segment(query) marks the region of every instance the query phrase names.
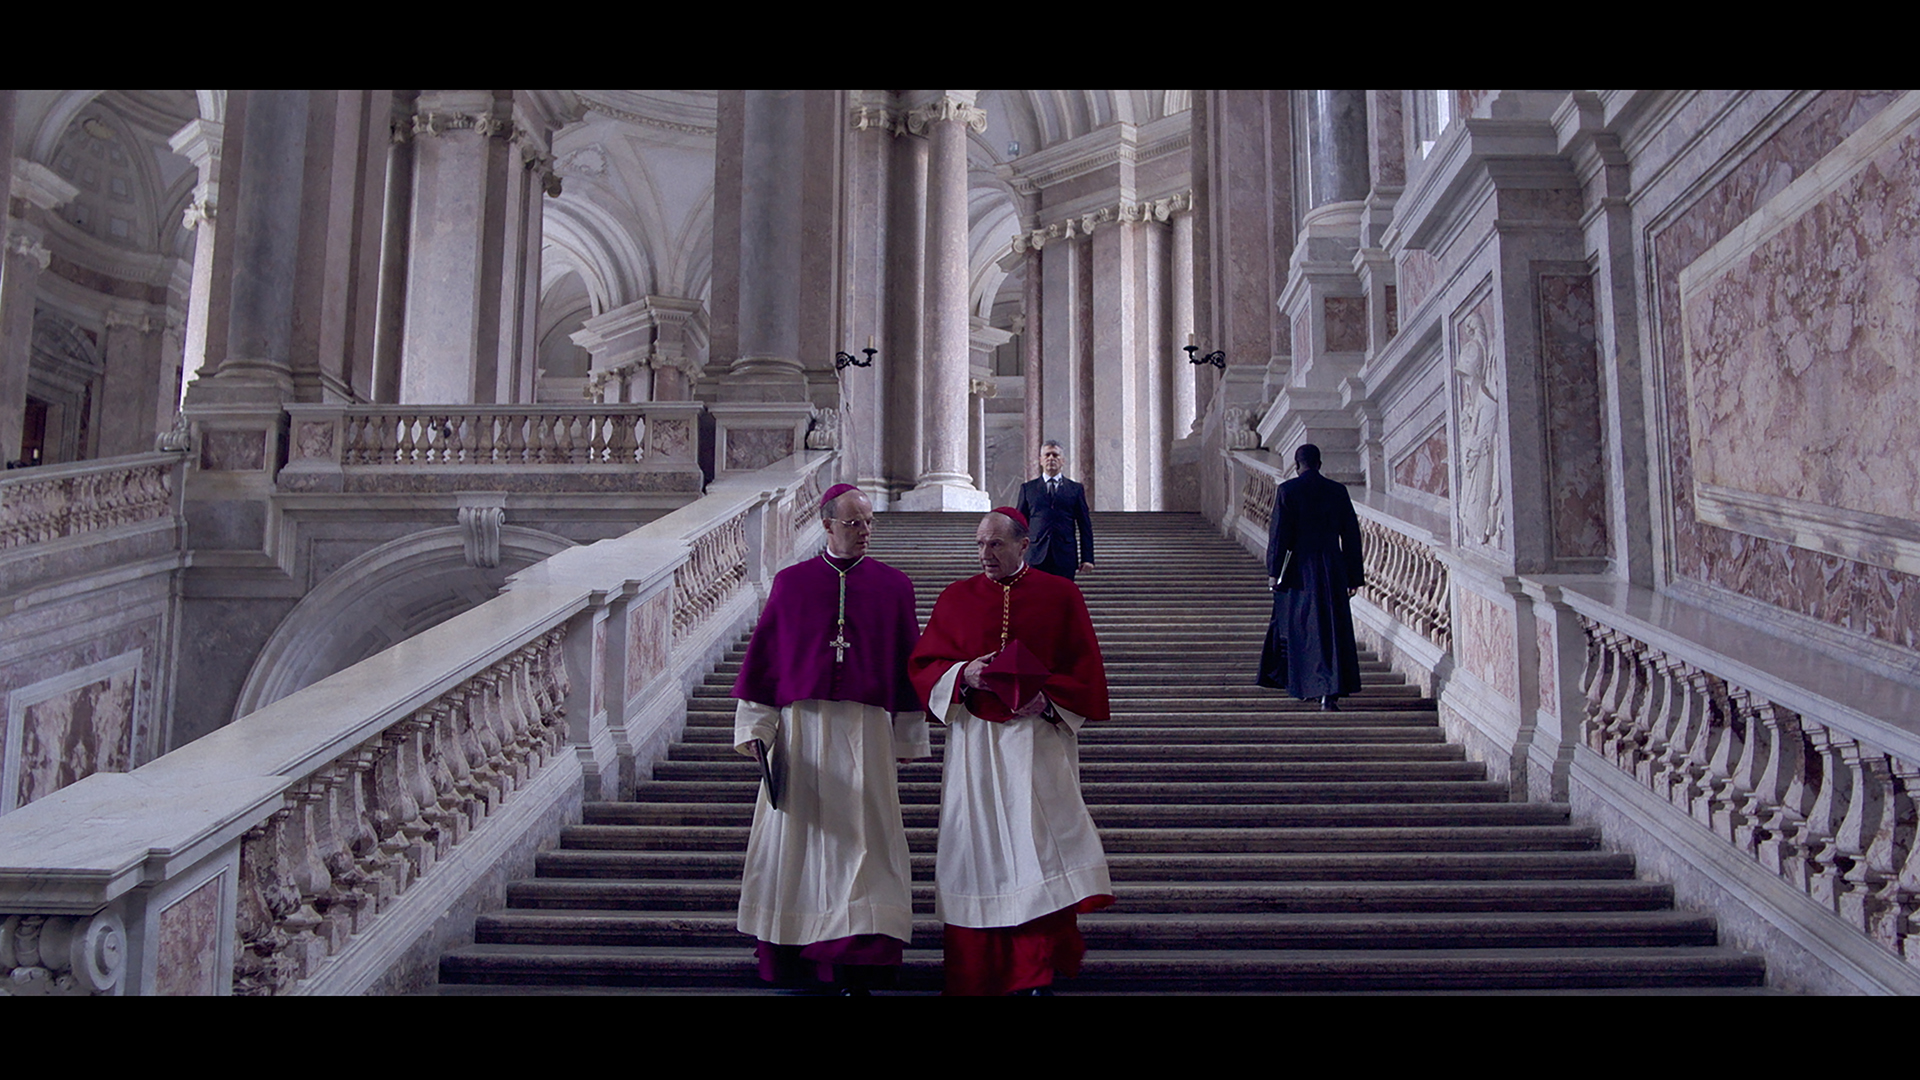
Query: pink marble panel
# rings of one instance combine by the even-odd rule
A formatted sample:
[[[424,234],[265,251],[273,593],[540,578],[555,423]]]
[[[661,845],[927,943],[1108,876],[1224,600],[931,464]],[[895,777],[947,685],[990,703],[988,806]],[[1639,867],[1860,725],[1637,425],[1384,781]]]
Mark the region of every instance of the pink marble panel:
[[[628,610],[627,640],[628,644],[626,695],[629,701],[637,697],[647,682],[665,670],[671,643],[671,594],[662,592],[639,604],[631,605]]]
[[[647,427],[649,456],[666,458],[692,460],[692,422],[685,419],[662,419],[649,421]]]
[[[1538,283],[1542,335],[1541,376],[1545,409],[1554,554],[1569,557],[1604,557],[1608,551],[1605,453],[1593,284],[1590,276],[1543,274]]]
[[[1397,270],[1397,284],[1401,292],[1400,300],[1403,310],[1410,311],[1418,307],[1432,291],[1438,277],[1440,260],[1425,250],[1407,250],[1402,254]]]
[[[1658,290],[1661,316],[1657,330],[1668,431],[1670,522],[1674,538],[1674,573],[1726,589],[1909,649],[1920,649],[1920,578],[1721,529],[1695,520],[1694,472],[1682,326],[1678,279],[1681,271],[1891,101],[1898,91],[1837,90],[1825,92],[1759,145],[1652,239],[1654,287]]]
[[[1557,636],[1552,619],[1540,618],[1536,620],[1537,635],[1538,679],[1538,705],[1543,712],[1558,712],[1557,663]]]
[[[1394,464],[1391,472],[1395,485],[1410,488],[1443,498],[1450,497],[1448,470],[1448,447],[1445,428],[1441,426]]]
[[[1517,651],[1512,617],[1502,605],[1465,589],[1455,591],[1455,641],[1462,666],[1478,676],[1499,694],[1511,701],[1518,701],[1517,676]]]
[[[260,431],[205,431],[201,437],[201,455],[200,468],[207,471],[239,471],[265,469],[266,434]]]
[[[216,875],[163,910],[158,919],[159,944],[155,991],[161,996],[212,996],[220,990],[217,972],[221,927],[220,910],[223,875]]]
[[[735,429],[728,430],[727,437],[726,469],[759,469],[794,453],[793,430],[789,429]]]
[[[301,421],[296,425],[295,440],[296,456],[301,459],[332,460],[336,426],[330,421]]]
[[[1397,297],[1397,285],[1387,283],[1384,287],[1383,299],[1385,310],[1385,333],[1389,341],[1397,336],[1400,324]]]
[[[22,726],[19,773],[14,805],[21,806],[95,773],[125,771],[131,767],[134,749],[134,718],[138,668],[131,668],[28,705],[19,713]]]
[[[1694,476],[1700,482],[1896,518],[1915,519],[1914,494],[1920,491],[1920,399],[1915,344],[1920,341],[1920,133],[1890,144],[1872,163],[1720,274],[1684,297]]]
[[[1330,352],[1363,352],[1367,346],[1366,297],[1327,297],[1324,302],[1327,347]]]
[[[1495,91],[1491,90],[1455,90],[1455,117],[1473,116],[1475,112]]]

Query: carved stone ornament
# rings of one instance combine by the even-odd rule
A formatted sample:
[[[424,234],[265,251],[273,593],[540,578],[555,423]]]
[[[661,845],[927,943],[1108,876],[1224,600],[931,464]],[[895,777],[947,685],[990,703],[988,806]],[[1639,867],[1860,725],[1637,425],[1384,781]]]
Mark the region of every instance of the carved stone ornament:
[[[504,522],[504,508],[500,506],[464,506],[458,510],[458,519],[463,531],[465,561],[470,567],[493,568],[499,566],[500,556],[501,529]]]
[[[862,105],[850,109],[850,120],[852,129],[856,131],[875,130],[890,131],[896,135],[904,133],[906,129],[906,117],[899,111],[881,107]]]
[[[194,231],[201,223],[213,223],[216,217],[217,205],[210,196],[201,196],[190,203],[183,211],[183,226],[190,231]]]
[[[484,137],[495,136],[510,140],[516,139],[525,134],[512,119],[500,119],[486,113],[452,113],[424,112],[415,114],[412,119],[411,132],[416,137],[422,135],[436,137],[453,131],[470,130]]]
[[[9,996],[79,996],[104,995],[112,991],[123,975],[126,962],[125,928],[119,915],[109,910],[87,917],[52,915],[9,915],[0,920],[0,978]]]
[[[977,134],[984,134],[987,120],[985,112],[976,106],[950,96],[943,96],[934,101],[909,111],[906,117],[907,128],[915,135],[925,135],[930,124],[937,121],[956,120],[965,124]]]
[[[189,422],[183,413],[177,411],[170,429],[156,437],[155,450],[161,452],[190,452],[192,448],[192,440]]]
[[[1255,449],[1259,447],[1259,435],[1251,426],[1265,410],[1256,411],[1240,406],[1229,406],[1223,412],[1223,433],[1228,449]]]
[[[51,251],[36,240],[22,234],[12,234],[7,239],[6,250],[11,253],[27,257],[35,261],[41,270],[46,270],[50,263]]]
[[[816,407],[812,411],[812,419],[805,441],[806,449],[817,450],[828,450],[837,449],[839,444],[839,414],[837,409],[824,409]]]

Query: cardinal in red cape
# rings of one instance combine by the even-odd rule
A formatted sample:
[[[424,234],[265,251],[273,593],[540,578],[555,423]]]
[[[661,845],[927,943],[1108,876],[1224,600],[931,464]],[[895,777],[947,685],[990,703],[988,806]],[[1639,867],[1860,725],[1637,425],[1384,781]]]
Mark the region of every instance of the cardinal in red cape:
[[[1106,907],[1113,899],[1104,850],[1079,790],[1078,731],[1086,721],[1109,719],[1108,691],[1100,649],[1082,596],[1072,581],[1026,566],[1027,521],[1015,508],[1000,508],[984,517],[975,536],[983,573],[952,584],[941,594],[908,664],[909,674],[934,719],[948,724],[936,872],[936,913],[945,924],[945,969],[947,994],[1049,994],[1056,974],[1076,975],[1086,947],[1077,927],[1077,913]],[[1048,672],[1027,701],[1006,701],[989,686],[996,657],[1016,640]]]

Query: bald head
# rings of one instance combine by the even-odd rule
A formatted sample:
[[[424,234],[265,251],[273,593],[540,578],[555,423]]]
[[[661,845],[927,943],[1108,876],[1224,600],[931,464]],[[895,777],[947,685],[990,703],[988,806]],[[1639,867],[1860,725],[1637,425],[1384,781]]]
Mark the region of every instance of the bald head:
[[[855,558],[865,555],[873,524],[873,513],[871,501],[867,495],[857,489],[845,492],[828,502],[823,508],[824,526],[828,538],[827,545],[829,554],[842,558]]]

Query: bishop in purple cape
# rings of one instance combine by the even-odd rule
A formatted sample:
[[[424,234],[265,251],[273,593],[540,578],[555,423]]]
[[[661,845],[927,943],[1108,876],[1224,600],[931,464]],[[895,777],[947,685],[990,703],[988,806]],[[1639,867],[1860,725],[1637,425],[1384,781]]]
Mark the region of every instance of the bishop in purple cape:
[[[924,710],[907,673],[907,660],[919,638],[913,586],[905,574],[865,555],[874,520],[870,500],[850,484],[832,486],[821,499],[828,549],[777,573],[732,691],[737,699],[734,748],[750,757],[761,742],[784,779],[778,810],[760,789],[745,863],[738,928],[756,938],[761,977],[780,985],[819,985],[857,993],[889,983],[912,931],[911,871],[899,800],[896,762],[931,755]]]

